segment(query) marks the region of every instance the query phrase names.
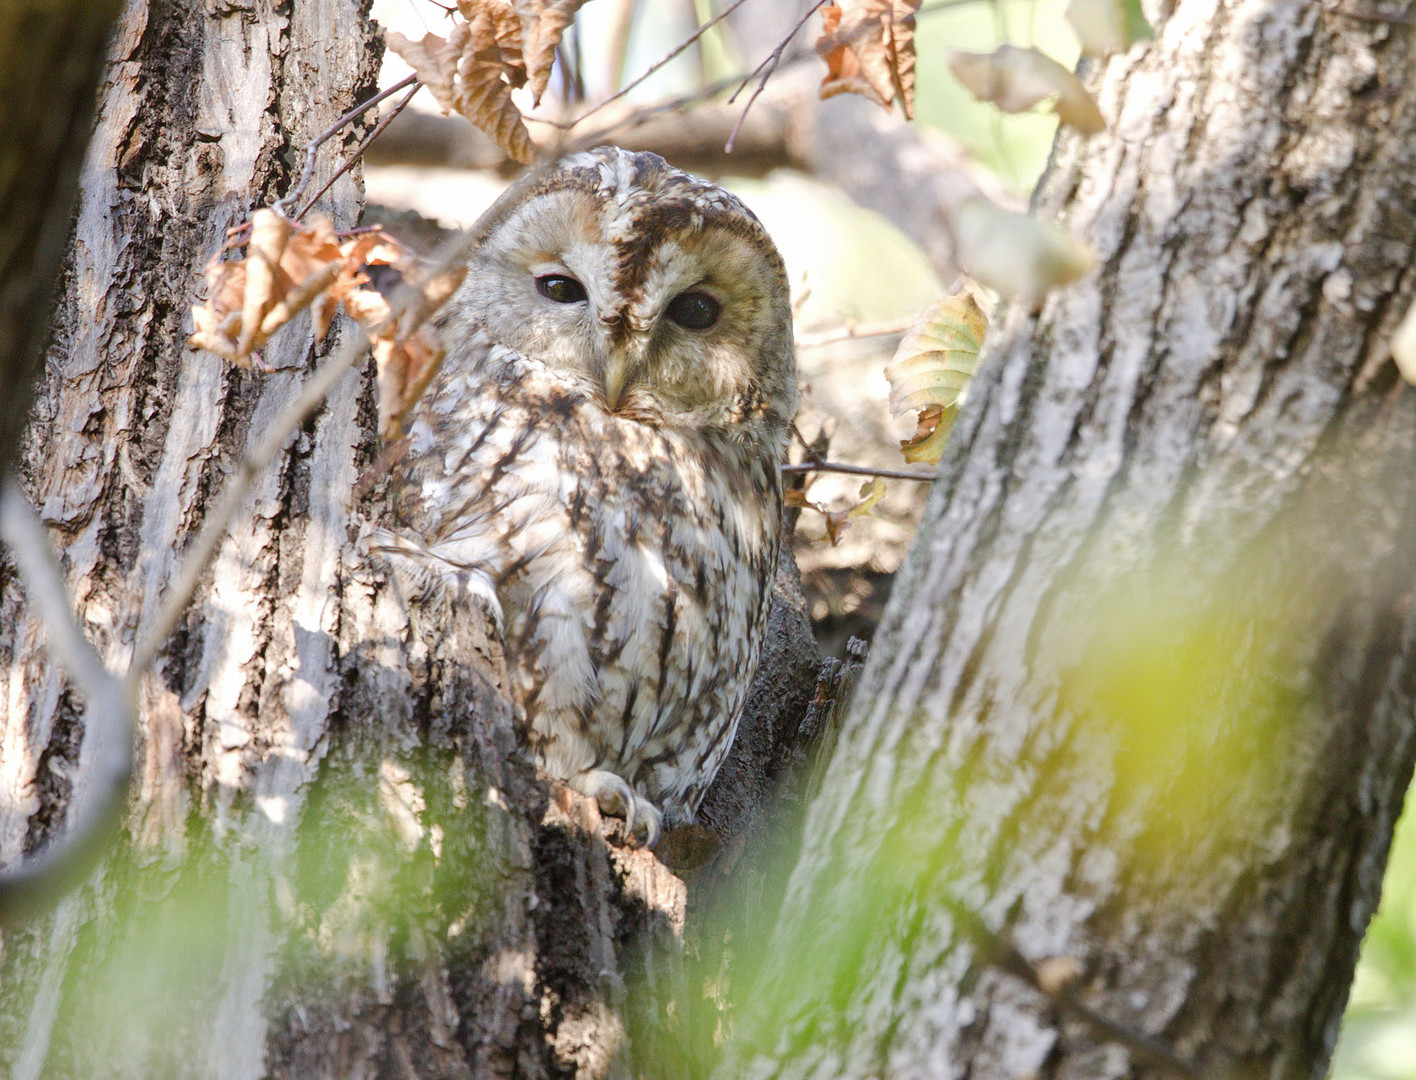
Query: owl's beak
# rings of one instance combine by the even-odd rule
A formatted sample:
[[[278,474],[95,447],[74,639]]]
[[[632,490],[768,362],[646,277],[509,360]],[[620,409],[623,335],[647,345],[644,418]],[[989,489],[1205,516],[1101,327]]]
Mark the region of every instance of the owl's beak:
[[[610,354],[605,367],[604,382],[607,403],[611,411],[617,409],[623,394],[630,366],[628,357],[621,351],[616,350]]]

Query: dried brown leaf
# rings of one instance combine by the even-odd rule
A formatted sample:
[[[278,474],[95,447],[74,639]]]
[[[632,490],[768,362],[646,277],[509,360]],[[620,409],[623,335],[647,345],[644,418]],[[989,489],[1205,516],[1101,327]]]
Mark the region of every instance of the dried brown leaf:
[[[849,524],[849,518],[867,514],[886,494],[886,484],[882,477],[874,477],[861,485],[856,501],[847,506],[834,510],[825,504],[813,501],[801,489],[787,489],[784,493],[784,501],[787,506],[813,510],[822,515],[828,540],[835,547]]]
[[[820,98],[824,100],[842,93],[856,93],[871,99],[888,109],[890,102],[880,94],[864,75],[859,57],[846,41],[840,26],[844,11],[834,4],[823,9],[823,30],[816,46],[828,69],[819,91]]]
[[[406,401],[393,403],[389,409],[405,411],[425,385],[442,351],[431,328],[419,338],[421,322],[453,293],[466,271],[463,267],[423,282],[423,271],[414,254],[378,228],[341,241],[328,218],[317,217],[304,227],[270,221],[273,211],[263,210],[255,215],[245,258],[211,263],[206,269],[208,301],[193,308],[194,331],[188,342],[246,367],[276,329],[307,307],[312,308],[313,330],[318,341],[327,334],[338,302],[369,332],[377,347],[381,341],[404,373],[399,384]],[[365,268],[371,265],[389,265],[419,286],[399,328],[389,323],[390,301],[373,288]],[[260,318],[251,330],[248,318]]]
[[[910,438],[901,441],[901,452],[906,462],[913,463],[923,462],[937,464],[941,457],[957,411],[953,409],[946,411],[942,406],[934,405],[922,408],[917,412],[917,429]]]
[[[846,92],[859,93],[888,108],[894,100],[899,100],[906,117],[912,118],[915,84],[914,16],[920,6],[920,0],[838,0],[823,9],[823,27],[816,48],[827,64],[827,73],[819,92],[822,99]]]
[[[348,311],[371,337],[378,373],[376,382],[381,435],[389,442],[402,436],[402,419],[421,396],[440,365],[445,352],[438,334],[427,318],[453,294],[465,275],[465,266],[424,280],[424,267],[407,251],[380,234],[379,246],[365,251],[367,264],[376,262],[395,268],[402,280],[385,285],[390,294],[404,284],[416,287],[415,298],[407,306],[398,325],[391,324],[389,297],[368,285],[353,289],[344,301]]]
[[[246,356],[264,340],[257,340],[265,314],[278,303],[280,262],[295,226],[281,214],[269,208],[263,208],[253,214],[251,234],[247,249],[245,286],[242,301],[242,323],[236,349],[237,356]]]
[[[376,383],[381,437],[389,443],[403,436],[403,421],[412,405],[417,401],[439,368],[445,352],[436,330],[426,323],[408,339],[400,341],[388,336],[374,340],[374,351],[377,367]]]
[[[298,226],[268,207],[254,213],[245,258],[212,262],[206,267],[207,302],[193,308],[194,331],[188,342],[244,366],[249,366],[256,352],[276,329],[307,307],[321,300],[343,271],[343,256],[329,220],[318,216],[307,226]],[[321,316],[317,313],[315,320],[317,332],[321,331]]]
[[[458,112],[491,137],[514,160],[524,164],[534,159],[535,148],[511,94],[513,88],[525,82],[525,69],[518,41],[514,47],[509,40],[512,12],[505,0],[479,0],[462,6],[470,21],[455,23],[447,40],[430,33],[417,43],[391,30],[384,33],[389,48],[409,63],[445,113]]]
[[[522,21],[510,0],[457,0],[457,9],[470,24],[482,17],[489,21],[495,43],[506,71],[508,80],[513,87],[524,86],[527,81],[523,28]]]
[[[412,67],[420,83],[427,88],[445,114],[456,111],[455,88],[458,61],[462,52],[462,47],[470,37],[470,30],[464,22],[454,26],[448,40],[430,32],[417,42],[395,31],[385,31],[386,46]]]
[[[549,80],[557,49],[562,35],[586,0],[513,0],[513,5],[520,22],[522,47],[524,51],[527,80],[535,103],[539,103]]]

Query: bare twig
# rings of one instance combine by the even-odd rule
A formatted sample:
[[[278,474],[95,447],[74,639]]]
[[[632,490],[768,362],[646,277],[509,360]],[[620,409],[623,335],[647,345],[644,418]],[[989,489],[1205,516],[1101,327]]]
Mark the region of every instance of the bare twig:
[[[935,478],[935,473],[931,471],[885,469],[819,460],[795,464],[785,464],[780,467],[781,473],[785,475],[819,472],[831,472],[845,474],[929,482]]]
[[[421,86],[416,75],[410,75],[346,112],[307,145],[305,160],[300,179],[296,185],[286,196],[272,204],[273,208],[283,214],[287,212],[287,207],[298,199],[308,185],[312,177],[317,153],[320,146],[346,125],[385,99],[401,90],[416,85]]]
[[[71,599],[59,569],[52,556],[44,527],[14,477],[7,477],[0,492],[0,537],[10,549],[24,581],[27,598],[36,608],[47,629],[49,645],[85,699],[92,700],[111,694],[119,684],[107,670],[74,618]]]
[[[798,335],[795,340],[795,344],[798,349],[814,349],[847,340],[886,336],[904,333],[912,326],[917,316],[910,316],[896,319],[862,323],[852,323],[818,332]]]
[[[344,162],[329,180],[313,195],[302,209],[293,217],[298,222],[332,186],[338,179],[351,169],[375,139],[386,130],[395,119],[408,105],[421,88],[421,84],[411,86],[409,91],[378,124],[346,158]]]
[[[1184,1060],[1167,1043],[1135,1031],[1099,1013],[1080,1000],[1071,981],[1056,987],[1010,942],[987,926],[977,913],[963,904],[946,897],[943,902],[955,918],[960,934],[975,946],[981,960],[1021,980],[1046,998],[1055,1006],[1081,1020],[1104,1038],[1125,1047],[1139,1061],[1187,1080],[1201,1080],[1204,1075],[1196,1066]]]
[[[44,850],[0,870],[0,925],[9,925],[35,912],[49,909],[59,896],[86,878],[118,825],[132,770],[135,693],[109,672],[73,617],[71,598],[52,554],[45,529],[14,478],[8,478],[0,495],[0,534],[18,566],[27,597],[37,609],[49,635],[49,645],[68,673],[85,704],[82,755],[90,784],[73,798],[67,830]]]
[[[653,64],[634,80],[609,97],[598,103],[568,122],[541,121],[568,129],[577,126],[590,116],[623,97],[688,49],[707,31],[743,4],[747,0],[735,0],[728,7],[700,26],[686,39],[671,51]]]
[[[746,77],[738,88],[728,99],[729,105],[733,102],[754,76],[761,75],[757,85],[746,104],[724,147],[724,153],[731,154],[742,126],[752,106],[765,89],[767,82],[775,72],[781,62],[784,50],[813,14],[823,6],[826,0],[816,0],[762,63]]]

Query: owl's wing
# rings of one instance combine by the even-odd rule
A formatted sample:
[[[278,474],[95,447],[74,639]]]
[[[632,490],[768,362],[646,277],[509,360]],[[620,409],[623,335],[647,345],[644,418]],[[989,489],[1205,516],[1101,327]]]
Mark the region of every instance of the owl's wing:
[[[449,602],[474,603],[483,608],[492,620],[499,634],[504,632],[504,616],[501,602],[491,575],[485,567],[449,560],[432,547],[412,538],[384,527],[371,527],[361,538],[361,546],[365,554],[379,560],[390,569],[394,583],[403,597],[410,599],[427,597],[441,593]]]

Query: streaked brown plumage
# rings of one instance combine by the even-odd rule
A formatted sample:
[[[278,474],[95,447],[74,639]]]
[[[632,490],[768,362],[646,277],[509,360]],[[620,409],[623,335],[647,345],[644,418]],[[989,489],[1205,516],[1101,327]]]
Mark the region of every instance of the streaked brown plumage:
[[[502,215],[490,230],[443,322],[449,357],[409,425],[409,449],[399,476],[400,529],[381,533],[375,546],[398,568],[484,601],[501,617],[513,687],[526,737],[547,774],[621,812],[653,842],[661,825],[690,821],[733,738],[761,641],[778,550],[782,498],[778,469],[796,399],[788,289],[780,256],[760,224],[732,194],[671,168],[655,155],[603,148],[571,158]]]

